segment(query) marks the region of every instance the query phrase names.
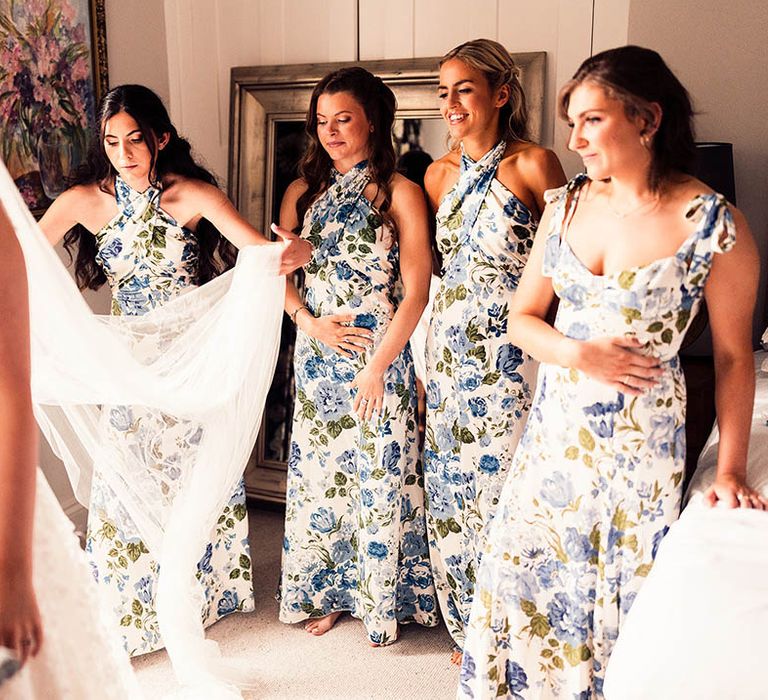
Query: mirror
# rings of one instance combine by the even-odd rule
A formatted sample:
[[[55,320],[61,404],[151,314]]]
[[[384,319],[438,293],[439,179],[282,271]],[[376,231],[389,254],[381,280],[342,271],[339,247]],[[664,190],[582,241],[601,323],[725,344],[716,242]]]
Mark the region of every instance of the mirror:
[[[297,166],[305,145],[304,122],[312,88],[327,73],[349,64],[328,63],[233,68],[231,75],[229,178],[228,194],[241,213],[260,231],[268,231],[270,223],[278,221],[280,204],[286,188],[297,176]],[[357,64],[382,78],[394,92],[398,103],[397,117],[393,131],[401,171],[422,185],[425,166],[445,153],[447,132],[437,109],[438,57],[361,62]],[[268,501],[284,502],[294,391],[292,364],[295,329],[288,318],[284,316],[281,343],[275,376],[267,399],[261,430],[246,472],[246,491],[249,496]],[[534,139],[540,140],[542,132],[545,52],[512,54],[522,73],[522,81],[528,101],[530,130]],[[301,286],[301,273],[297,273],[294,280]]]

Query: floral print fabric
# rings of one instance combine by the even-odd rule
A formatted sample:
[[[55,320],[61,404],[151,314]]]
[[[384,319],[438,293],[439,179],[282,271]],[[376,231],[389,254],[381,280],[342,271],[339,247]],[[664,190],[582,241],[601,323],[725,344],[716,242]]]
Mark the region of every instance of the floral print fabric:
[[[506,339],[509,306],[532,246],[536,222],[527,207],[494,177],[507,145],[502,141],[476,163],[462,154],[459,180],[443,199],[437,214],[437,244],[443,258],[443,275],[434,303],[427,343],[427,417],[424,458],[432,564],[442,611],[453,640],[461,648],[472,600],[478,562],[485,540],[486,528],[493,514],[530,406],[537,364]]]
[[[106,275],[112,291],[112,314],[141,315],[197,283],[198,247],[196,238],[160,208],[160,191],[152,186],[143,193],[136,192],[118,177],[114,181],[119,214],[96,234],[98,252],[96,257]],[[96,467],[93,477],[86,546],[93,574],[107,599],[127,651],[132,655],[148,653],[163,646],[156,615],[154,601],[159,564],[140,537],[136,525]],[[231,612],[253,610],[253,599],[245,491],[241,481],[222,514],[195,572],[205,591],[205,599],[201,613],[204,626]],[[148,464],[161,471],[166,480],[179,479],[179,470],[175,466],[185,453],[196,448],[202,436],[199,426],[155,411],[128,406],[104,406],[102,416],[108,434],[116,441],[130,441],[132,449]]]
[[[398,623],[438,624],[437,605],[429,563],[423,500],[423,480],[418,457],[413,360],[408,345],[384,373],[385,391],[381,416],[364,422],[351,410],[355,394],[349,384],[381,341],[396,310],[399,275],[398,245],[392,229],[362,193],[370,179],[365,161],[343,175],[333,170],[330,187],[311,207],[304,220],[302,235],[314,245],[313,257],[306,267],[306,304],[314,315],[356,313],[353,324],[374,331],[374,348],[348,359],[298,329],[295,352],[296,401],[288,475],[286,521],[281,580],[280,620],[289,623],[347,610],[364,622],[370,641],[382,645],[395,641]]]
[[[685,455],[685,384],[676,352],[697,309],[715,252],[726,252],[734,244],[734,226],[724,199],[718,195],[698,196],[690,204],[686,215],[698,223],[695,230],[673,256],[611,275],[595,276],[582,264],[561,236],[587,176],[580,176],[550,197],[558,204],[548,236],[542,272],[551,278],[560,304],[555,326],[563,334],[580,340],[633,333],[661,362],[664,373],[655,387],[640,397],[625,395],[572,369],[542,364],[534,404],[491,530],[480,570],[462,666],[459,696],[469,698],[601,698],[605,668],[622,622],[651,567],[661,539],[678,515]]]

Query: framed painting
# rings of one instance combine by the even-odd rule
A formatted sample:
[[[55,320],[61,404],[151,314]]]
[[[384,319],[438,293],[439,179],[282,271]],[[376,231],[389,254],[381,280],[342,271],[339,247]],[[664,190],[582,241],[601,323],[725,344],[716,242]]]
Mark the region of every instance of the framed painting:
[[[0,155],[29,207],[35,215],[41,215],[54,199],[66,186],[66,179],[86,157],[98,103],[108,86],[104,0],[0,0]]]

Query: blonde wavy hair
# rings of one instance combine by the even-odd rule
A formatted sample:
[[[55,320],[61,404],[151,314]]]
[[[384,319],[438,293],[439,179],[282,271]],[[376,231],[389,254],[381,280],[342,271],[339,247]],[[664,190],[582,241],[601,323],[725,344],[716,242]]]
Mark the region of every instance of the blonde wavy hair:
[[[444,55],[439,63],[439,67],[454,58],[483,73],[493,93],[507,84],[509,91],[509,99],[501,108],[499,119],[499,137],[510,143],[517,141],[530,141],[528,129],[528,113],[525,96],[520,79],[521,72],[507,49],[496,41],[481,38],[466,42],[456,47]]]

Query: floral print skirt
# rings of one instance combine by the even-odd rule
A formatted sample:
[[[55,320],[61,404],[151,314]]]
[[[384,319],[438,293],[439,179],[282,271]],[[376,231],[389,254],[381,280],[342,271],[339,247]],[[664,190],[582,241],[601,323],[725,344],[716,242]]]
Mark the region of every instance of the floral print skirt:
[[[96,469],[93,476],[86,543],[86,550],[94,577],[114,616],[114,627],[121,634],[125,648],[132,657],[163,648],[155,609],[155,595],[159,564],[140,537],[135,524],[113,491]],[[204,626],[209,626],[225,615],[236,611],[251,612],[254,608],[247,514],[244,485],[241,481],[223,511],[197,566],[196,576],[206,592],[201,616]],[[173,468],[174,456],[199,441],[199,431],[183,421],[168,425],[168,418],[162,415],[121,406],[105,409],[113,438],[131,441],[138,450],[145,450],[142,435],[162,436],[160,441],[153,440],[151,453],[155,466],[167,472]],[[158,421],[166,421],[159,431]]]
[[[673,397],[684,396],[681,374],[675,364],[655,389],[640,398],[624,395],[568,369],[542,364],[543,374],[528,422],[491,528],[478,577],[465,646],[459,693],[461,698],[601,698],[606,665],[624,618],[652,566],[658,545],[679,511],[684,451],[682,432],[684,406]]]
[[[289,624],[346,610],[363,621],[370,641],[383,646],[396,640],[398,623],[416,622],[429,627],[438,624],[437,604],[429,562],[423,499],[423,479],[418,458],[413,367],[408,347],[386,372],[384,407],[379,418],[363,422],[352,411],[353,395],[349,383],[355,375],[351,361],[298,333],[296,353],[297,398],[289,463],[286,520],[280,591],[280,620]]]
[[[439,336],[440,321],[433,319],[430,353],[428,357],[427,416],[424,456],[427,511],[432,565],[441,609],[449,631],[457,647],[462,648],[475,589],[476,574],[485,545],[489,525],[495,513],[531,403],[531,388],[535,382],[537,363],[511,344],[498,341],[477,343],[485,362],[479,362],[475,355],[459,355],[440,343],[445,340]]]

